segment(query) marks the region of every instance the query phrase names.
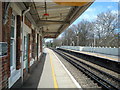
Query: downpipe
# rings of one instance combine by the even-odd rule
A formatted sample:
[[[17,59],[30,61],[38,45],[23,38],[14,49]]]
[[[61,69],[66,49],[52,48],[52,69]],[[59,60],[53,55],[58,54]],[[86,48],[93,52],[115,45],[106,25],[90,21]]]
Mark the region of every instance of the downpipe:
[[[28,9],[23,12],[22,16],[23,16],[22,29],[22,53],[21,66],[21,80],[22,78],[21,82],[23,85],[23,72],[24,66],[23,68],[24,64],[24,25],[25,17],[26,13],[30,11],[30,6]]]

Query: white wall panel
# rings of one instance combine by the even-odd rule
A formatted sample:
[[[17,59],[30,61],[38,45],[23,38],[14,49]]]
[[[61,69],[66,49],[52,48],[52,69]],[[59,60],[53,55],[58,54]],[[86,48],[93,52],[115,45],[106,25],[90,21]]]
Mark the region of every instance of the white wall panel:
[[[110,55],[114,55],[118,56],[119,54],[119,52],[118,52],[120,49],[119,48],[115,48],[101,47],[88,47],[84,46],[86,47],[80,46],[61,46],[61,48],[68,49],[70,49],[80,51],[92,52],[106,54]],[[118,51],[118,49],[119,49],[119,50]]]

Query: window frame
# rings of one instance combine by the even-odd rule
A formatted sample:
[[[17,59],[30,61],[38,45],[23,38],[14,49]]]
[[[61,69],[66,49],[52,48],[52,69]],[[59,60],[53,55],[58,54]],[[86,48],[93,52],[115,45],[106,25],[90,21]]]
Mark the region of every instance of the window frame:
[[[11,62],[11,58],[10,58],[10,64],[12,64],[10,65],[10,69],[12,71],[16,70],[16,24],[18,23],[16,21],[17,21],[16,13],[15,12],[12,12],[12,15],[16,18],[14,19],[14,25],[12,25],[12,23],[13,21],[12,21],[13,20],[11,16],[11,27],[14,27],[14,37],[12,37],[10,32],[10,42],[11,40],[14,40],[12,41],[13,46],[12,46],[13,48],[12,48],[13,51],[12,50],[13,54],[12,54],[12,57],[13,57]],[[11,48],[11,45],[10,45],[10,48]],[[10,44],[11,44],[11,43]],[[10,53],[11,53],[11,52]],[[12,62],[12,63],[11,63]]]

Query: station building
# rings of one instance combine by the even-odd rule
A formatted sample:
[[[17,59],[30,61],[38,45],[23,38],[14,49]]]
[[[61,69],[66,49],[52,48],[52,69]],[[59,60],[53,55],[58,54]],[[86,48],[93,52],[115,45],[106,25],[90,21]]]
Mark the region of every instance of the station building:
[[[12,87],[15,82],[19,79],[20,79],[21,75],[21,70],[22,64],[21,66],[22,52],[22,48],[24,48],[23,65],[23,75],[24,79],[26,78],[28,73],[29,73],[31,68],[33,64],[39,60],[42,54],[42,37],[40,33],[37,31],[39,31],[38,28],[35,27],[31,21],[30,22],[26,16],[23,18],[25,19],[23,23],[23,19],[22,10],[14,3],[10,3],[10,5],[6,6],[6,3],[1,3],[2,5],[0,5],[1,6],[2,6],[2,14],[4,19],[2,25],[2,32],[0,32],[2,37],[1,42],[3,42],[3,46],[5,41],[6,44],[7,42],[7,49],[8,47],[7,53],[0,58],[0,80],[1,78],[0,87],[3,88],[8,88]],[[24,29],[24,36],[22,36],[22,29]],[[22,47],[22,41],[24,38],[24,43]],[[7,10],[3,10],[6,8],[8,8]]]
[[[10,88],[19,80],[23,83],[25,79],[26,79],[36,63],[39,61],[42,56],[43,51],[43,47],[42,41],[43,43],[43,38],[54,38],[58,37],[58,35],[62,33],[64,29],[65,29],[79,17],[92,3],[93,2],[88,3],[83,6],[77,7],[79,6],[75,6],[66,8],[59,5],[57,5],[55,6],[64,9],[63,11],[58,10],[53,7],[49,8],[52,9],[54,9],[54,13],[51,9],[53,16],[51,14],[51,18],[54,18],[49,20],[48,20],[39,18],[38,11],[38,9],[32,7],[34,5],[34,3],[30,2],[32,3],[26,2],[28,3],[18,2],[0,2],[0,27],[3,27],[1,28],[0,29],[0,48],[3,48],[1,49],[0,50],[0,89],[6,89]],[[42,26],[46,25],[44,26],[48,25],[50,30],[46,29],[47,30],[43,30],[43,27],[37,27],[41,25]],[[35,3],[36,6],[37,4],[42,6],[43,5],[39,3]],[[57,15],[60,16],[56,19],[57,18],[53,15]],[[30,5],[31,7],[31,11],[32,12],[28,13],[30,10]],[[59,18],[63,20],[59,21],[58,20]],[[33,13],[37,14],[35,15],[31,14]],[[40,20],[40,22],[37,22],[37,20]],[[39,23],[39,25],[36,25],[36,23]],[[52,4],[48,5],[51,6]],[[48,13],[44,14],[47,15],[47,14]],[[63,15],[61,14],[62,12],[63,14]],[[54,27],[53,25],[54,23]]]

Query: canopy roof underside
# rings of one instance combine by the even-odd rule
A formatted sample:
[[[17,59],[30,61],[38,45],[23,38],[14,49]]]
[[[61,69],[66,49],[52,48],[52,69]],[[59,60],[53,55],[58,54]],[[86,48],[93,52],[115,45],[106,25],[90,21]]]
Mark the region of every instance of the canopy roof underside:
[[[29,7],[31,7],[31,9],[29,13],[27,13],[27,18],[32,22],[38,27],[39,27],[40,31],[42,31],[44,38],[54,38],[58,37],[61,33],[81,15],[92,3],[92,2],[89,3],[83,6],[64,6],[57,4],[54,2],[45,2],[47,3],[43,2],[25,2],[23,3],[18,3],[19,6],[24,10],[25,10]]]

